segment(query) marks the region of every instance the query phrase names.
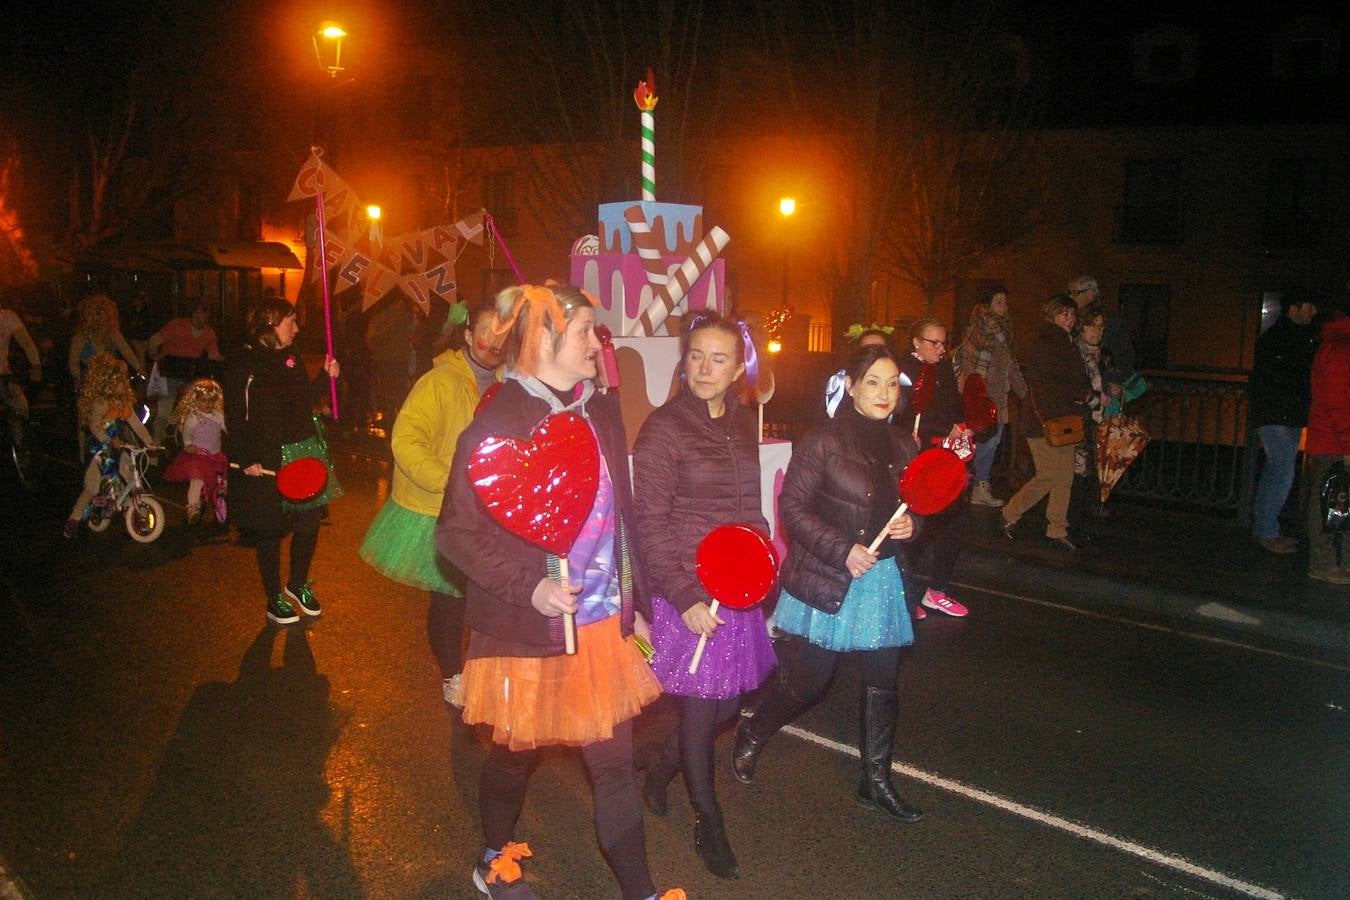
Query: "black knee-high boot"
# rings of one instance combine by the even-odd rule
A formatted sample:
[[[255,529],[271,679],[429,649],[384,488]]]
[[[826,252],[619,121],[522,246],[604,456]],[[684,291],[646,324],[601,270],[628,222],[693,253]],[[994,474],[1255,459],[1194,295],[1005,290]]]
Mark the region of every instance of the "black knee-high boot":
[[[896,691],[874,687],[863,687],[860,714],[860,753],[862,765],[862,779],[856,795],[859,802],[871,808],[877,809],[902,822],[913,823],[922,819],[923,813],[898,797],[890,780],[890,776],[898,703]]]
[[[751,716],[741,718],[737,728],[732,755],[733,774],[742,783],[748,785],[752,783],[757,765],[758,757],[771,737],[807,708],[814,698],[809,699],[800,697],[789,686],[786,671],[780,666],[778,673],[759,705]]]

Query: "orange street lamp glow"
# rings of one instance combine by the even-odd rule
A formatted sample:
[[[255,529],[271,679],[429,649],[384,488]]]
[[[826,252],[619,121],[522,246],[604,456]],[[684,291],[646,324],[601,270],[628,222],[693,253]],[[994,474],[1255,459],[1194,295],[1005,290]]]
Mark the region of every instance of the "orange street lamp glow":
[[[780,340],[776,339],[770,339],[767,344],[767,349],[769,353],[774,354],[781,352],[782,348],[782,344]]]
[[[792,197],[782,197],[779,201],[779,211],[782,216],[789,217],[795,213],[796,207],[796,200]]]
[[[369,219],[374,220],[379,220],[382,214],[382,210],[380,206],[375,204],[371,204],[366,207],[366,212]]]
[[[312,39],[317,61],[321,69],[334,78],[345,69],[342,64],[342,51],[348,33],[334,22],[322,23]]]

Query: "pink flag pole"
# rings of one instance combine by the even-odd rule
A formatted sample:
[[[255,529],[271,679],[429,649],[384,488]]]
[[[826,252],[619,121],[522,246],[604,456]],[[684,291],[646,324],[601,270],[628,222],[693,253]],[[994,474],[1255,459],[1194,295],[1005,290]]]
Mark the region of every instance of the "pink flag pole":
[[[501,248],[504,255],[515,275],[519,284],[525,284],[526,280],[512,256],[495,223],[495,219],[489,214],[485,217],[494,239]]]
[[[335,358],[333,336],[330,289],[327,271],[326,254],[326,234],[323,190],[315,194],[316,210],[316,225],[318,257],[317,264],[319,268],[322,287],[326,341],[326,353],[329,358]],[[338,421],[338,401],[336,379],[330,376],[330,396],[332,420]]]

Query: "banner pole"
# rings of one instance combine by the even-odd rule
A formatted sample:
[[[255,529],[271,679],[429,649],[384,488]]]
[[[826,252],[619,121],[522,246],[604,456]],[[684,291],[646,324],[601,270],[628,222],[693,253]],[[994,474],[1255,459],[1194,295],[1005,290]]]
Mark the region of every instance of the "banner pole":
[[[326,353],[329,358],[335,358],[333,336],[330,289],[326,261],[326,234],[324,204],[324,193],[321,189],[315,194],[316,214],[316,229],[318,256],[316,263],[319,267],[322,289],[326,343]],[[338,421],[338,401],[336,379],[330,375],[330,397],[332,420]]]

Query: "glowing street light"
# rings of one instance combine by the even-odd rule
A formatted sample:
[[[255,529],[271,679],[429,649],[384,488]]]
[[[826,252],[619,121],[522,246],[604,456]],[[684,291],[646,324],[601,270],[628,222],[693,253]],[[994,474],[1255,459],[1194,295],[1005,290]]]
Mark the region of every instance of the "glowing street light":
[[[782,216],[789,217],[795,213],[796,207],[796,200],[792,197],[785,196],[779,199],[779,211]]]
[[[774,354],[781,352],[782,348],[781,340],[772,337],[767,343],[767,349],[769,353]]]
[[[325,22],[313,36],[313,43],[318,63],[321,69],[335,79],[344,69],[342,62],[342,51],[348,33],[334,22]]]
[[[377,221],[381,218],[382,212],[381,207],[375,204],[371,204],[366,207],[366,213],[368,218],[373,221]]]

